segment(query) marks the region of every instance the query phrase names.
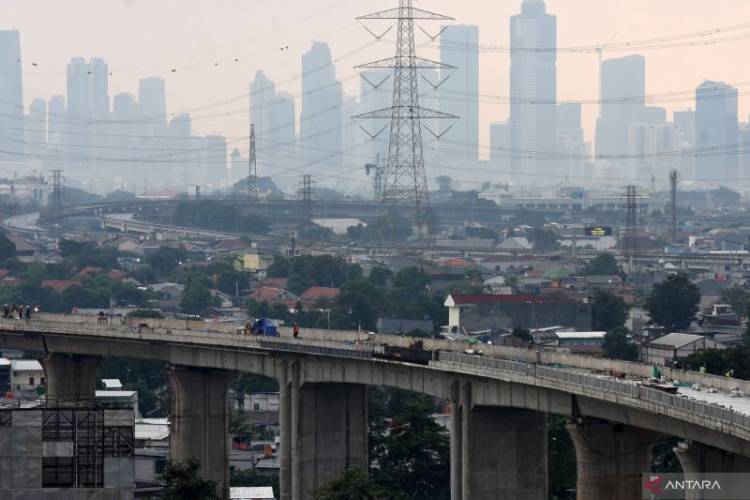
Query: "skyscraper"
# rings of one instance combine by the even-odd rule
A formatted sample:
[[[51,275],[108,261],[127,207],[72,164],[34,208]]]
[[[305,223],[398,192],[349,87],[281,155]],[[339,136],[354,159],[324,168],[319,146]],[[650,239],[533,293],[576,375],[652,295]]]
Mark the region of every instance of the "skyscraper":
[[[67,141],[66,126],[66,108],[65,97],[60,95],[53,95],[48,102],[47,111],[48,135],[49,153],[44,162],[45,170],[49,171],[64,168],[64,160],[60,152],[64,150]]]
[[[0,31],[0,133],[0,160],[20,160],[24,151],[24,112],[23,101],[20,38],[18,31]]]
[[[262,71],[257,71],[254,81],[250,85],[250,109],[251,123],[255,125],[256,141],[256,159],[259,171],[266,171],[277,166],[288,168],[293,167],[296,162],[296,123],[294,98],[286,93],[276,91],[275,83],[268,78]]]
[[[165,82],[162,78],[150,77],[139,80],[139,91],[138,100],[139,104],[142,135],[147,137],[140,140],[143,151],[138,165],[143,173],[139,173],[138,178],[148,178],[149,183],[158,185],[167,183],[172,176],[173,162],[180,159],[171,159],[165,156],[163,150],[168,146],[163,138],[167,135],[167,112]]]
[[[559,161],[562,175],[570,181],[579,182],[583,181],[586,158],[586,147],[581,118],[581,103],[566,103],[558,105],[557,110],[557,149],[563,156]]]
[[[550,154],[556,150],[556,101],[557,97],[556,62],[557,27],[556,16],[547,14],[544,0],[523,0],[520,15],[511,16],[510,27],[511,65],[510,74],[510,115],[511,141],[514,152],[512,159],[513,170],[521,174],[537,175],[537,179],[553,181],[559,178],[559,172],[554,172],[556,165],[537,152]]]
[[[304,170],[319,175],[330,175],[337,171],[342,162],[341,152],[343,147],[342,116],[343,91],[341,83],[336,79],[336,74],[329,46],[322,42],[313,42],[311,49],[302,56],[302,107],[300,123],[300,133],[298,143],[298,156],[305,159],[304,163],[310,163],[311,168]]]
[[[139,122],[140,110],[134,95],[127,93],[119,93],[113,97],[112,116],[113,126],[109,128],[112,132],[111,143],[115,147],[111,151],[119,161],[116,175],[122,181],[131,186],[136,186],[143,181],[143,172],[138,171],[137,164],[141,151],[139,145],[141,141],[142,126]]]
[[[458,120],[442,139],[449,145],[447,149],[460,152],[451,156],[472,162],[478,161],[479,123],[479,54],[478,50],[479,38],[479,26],[452,25],[444,28],[440,36],[441,63],[455,67],[455,70],[446,70],[442,77],[447,78],[440,88],[440,111],[458,116]]]
[[[166,114],[166,97],[165,82],[162,78],[150,77],[139,80],[139,94],[138,98],[140,107],[140,111],[143,119],[148,125],[153,135],[160,135],[156,132],[162,132],[167,123]]]
[[[737,89],[723,82],[705,81],[696,89],[696,114],[695,119],[696,149],[717,148],[714,154],[698,156],[695,161],[695,181],[713,181],[723,183],[736,182],[738,175],[738,161],[736,153],[736,145],[738,141],[738,94]]]
[[[601,101],[600,116],[597,123],[596,136],[596,156],[605,155],[610,156],[627,154],[629,150],[629,132],[632,125],[643,121],[645,112],[645,60],[643,56],[636,55],[607,60],[602,62],[600,70],[601,74]]]
[[[223,188],[225,186],[227,175],[227,145],[226,140],[223,136],[217,135],[209,135],[204,138],[204,143],[206,159],[206,178],[205,185],[215,190]]]
[[[66,127],[65,144],[65,149],[62,153],[65,159],[65,169],[67,177],[75,177],[87,175],[91,172],[91,149],[92,91],[90,67],[82,57],[76,57],[71,59],[67,67],[67,105],[65,123]]]
[[[33,100],[29,106],[29,112],[25,119],[25,137],[26,153],[35,157],[42,157],[46,151],[47,141],[47,102],[43,99],[38,98]],[[4,131],[0,131],[0,134],[4,134]]]

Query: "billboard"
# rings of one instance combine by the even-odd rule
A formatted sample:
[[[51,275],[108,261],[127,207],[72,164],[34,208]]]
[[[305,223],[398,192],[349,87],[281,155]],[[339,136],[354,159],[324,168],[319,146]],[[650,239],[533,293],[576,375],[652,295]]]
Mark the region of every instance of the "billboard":
[[[612,227],[608,226],[597,226],[593,227],[585,227],[585,236],[590,237],[597,237],[612,236]]]

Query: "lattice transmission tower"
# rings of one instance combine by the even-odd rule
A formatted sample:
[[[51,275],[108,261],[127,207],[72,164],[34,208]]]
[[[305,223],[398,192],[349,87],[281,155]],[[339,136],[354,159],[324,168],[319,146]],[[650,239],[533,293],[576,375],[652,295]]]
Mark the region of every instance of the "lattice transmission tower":
[[[257,170],[256,145],[255,130],[254,124],[250,124],[249,152],[249,157],[248,196],[251,202],[256,202],[259,200],[259,190]]]
[[[389,120],[390,124],[373,135],[362,127],[373,139],[390,127],[390,139],[387,160],[383,176],[381,197],[383,214],[387,226],[386,231],[392,238],[394,213],[399,208],[412,205],[415,210],[415,221],[420,241],[427,235],[431,212],[429,190],[424,162],[422,136],[422,120],[451,120],[450,126],[440,134],[428,130],[439,138],[449,129],[458,117],[420,106],[419,87],[419,70],[440,70],[442,80],[435,84],[428,81],[435,89],[446,80],[442,72],[453,71],[455,67],[417,57],[415,47],[415,20],[452,22],[452,18],[413,7],[413,0],[399,0],[399,7],[356,18],[358,21],[383,20],[396,21],[397,33],[396,56],[358,66],[357,69],[366,70],[393,69],[393,99],[391,107],[369,112],[352,117],[356,120],[374,119]],[[381,36],[365,27],[376,39],[380,39],[394,27],[390,26]],[[383,84],[385,80],[376,85],[371,82],[376,87]]]
[[[629,272],[633,271],[635,267],[635,261],[638,250],[638,214],[637,191],[637,186],[631,185],[626,187],[626,225],[622,248]]]
[[[677,170],[672,170],[669,175],[670,183],[670,201],[671,223],[671,241],[673,245],[676,244],[677,238],[677,191],[679,179],[678,172]]]

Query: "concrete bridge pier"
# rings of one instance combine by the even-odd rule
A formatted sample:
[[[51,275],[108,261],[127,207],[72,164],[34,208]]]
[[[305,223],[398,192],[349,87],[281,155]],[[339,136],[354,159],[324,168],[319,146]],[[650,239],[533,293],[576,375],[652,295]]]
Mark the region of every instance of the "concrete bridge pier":
[[[300,363],[291,363],[287,370],[282,368],[280,406],[281,440],[281,500],[299,500],[311,498],[314,490],[339,477],[348,468],[361,468],[366,470],[368,466],[367,421],[367,390],[366,385],[329,383],[300,384]]]
[[[101,358],[92,356],[58,353],[48,353],[41,361],[45,372],[46,388],[46,395],[48,403],[52,405],[72,405],[84,403],[93,404],[95,400],[96,384],[96,371]]]
[[[578,423],[570,423],[567,427],[575,447],[577,462],[577,500],[599,500],[603,498],[614,500],[628,500],[642,497],[642,474],[650,472],[651,449],[658,435],[651,431],[625,425],[594,419],[584,419]]]
[[[709,473],[750,473],[750,458],[735,454],[699,443],[682,441],[673,449],[679,460],[684,473],[688,474]]]
[[[173,400],[173,405],[170,444],[171,456],[173,460],[180,461],[193,457],[198,459],[201,467],[200,474],[206,479],[215,481],[221,498],[228,498],[229,478],[229,443],[228,428],[229,418],[227,392],[235,374],[226,370],[203,369],[179,366],[173,366],[170,372]]]
[[[470,382],[452,386],[451,445],[451,500],[547,500],[547,439],[546,416],[543,412],[501,407],[473,406]]]

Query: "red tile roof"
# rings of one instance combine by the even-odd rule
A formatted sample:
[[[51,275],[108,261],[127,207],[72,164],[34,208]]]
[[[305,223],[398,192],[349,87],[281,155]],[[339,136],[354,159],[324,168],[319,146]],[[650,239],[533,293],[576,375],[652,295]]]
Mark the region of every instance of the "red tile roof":
[[[307,302],[316,302],[322,300],[327,300],[331,301],[336,299],[340,293],[340,288],[316,287],[311,287],[300,295],[300,300]]]
[[[483,304],[512,304],[527,303],[531,302],[537,304],[573,304],[577,302],[573,300],[557,299],[550,299],[542,296],[526,295],[472,295],[450,294],[453,300],[456,305]]]
[[[260,287],[250,294],[250,298],[258,302],[278,303],[290,300],[294,301],[297,297],[290,292],[282,288],[266,287]]]
[[[87,276],[98,274],[103,272],[103,269],[99,267],[91,266],[87,266],[85,267],[79,271],[78,276],[82,277]]]
[[[76,280],[43,280],[41,284],[41,288],[50,288],[60,293],[72,286],[81,286],[81,282]]]
[[[120,281],[127,277],[127,272],[120,270],[113,270],[108,273],[108,277],[116,281]]]

